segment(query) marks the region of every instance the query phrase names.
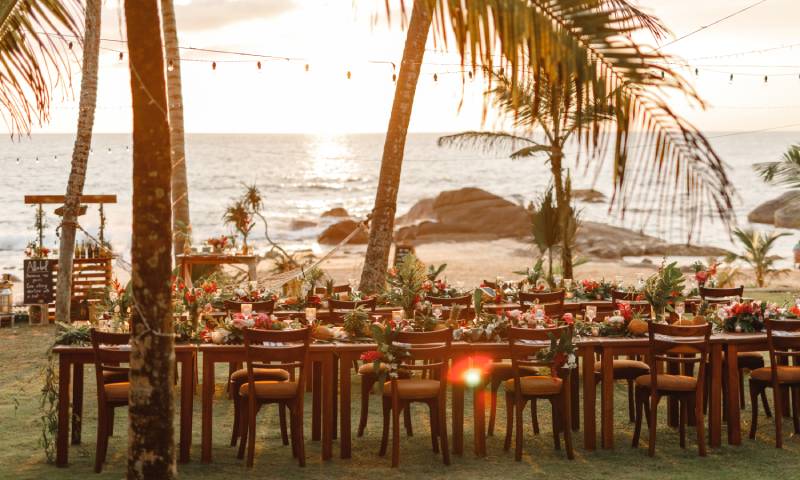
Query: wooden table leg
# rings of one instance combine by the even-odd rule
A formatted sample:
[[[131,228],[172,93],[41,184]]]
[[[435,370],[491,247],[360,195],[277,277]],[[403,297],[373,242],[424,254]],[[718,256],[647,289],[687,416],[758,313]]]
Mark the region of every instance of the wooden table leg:
[[[474,387],[473,394],[474,438],[474,449],[475,455],[479,457],[486,456],[486,435],[485,412],[485,390],[482,385]]]
[[[452,437],[453,435],[452,444],[453,453],[459,455],[463,455],[463,450],[464,410],[464,386],[463,382],[456,382],[451,385],[452,405]],[[455,358],[453,364],[458,363]]]
[[[579,391],[580,387],[579,380],[579,368],[570,369],[570,381],[571,415],[572,431],[580,431],[580,396]],[[579,356],[576,361],[579,361]]]
[[[81,441],[83,410],[84,376],[84,365],[81,363],[73,363],[72,391],[71,444],[75,445],[79,445]]]
[[[210,463],[212,458],[212,436],[213,414],[213,397],[215,388],[214,361],[208,353],[203,353],[203,362],[202,405],[201,440],[201,461],[204,463]]]
[[[59,355],[59,386],[58,409],[58,427],[56,441],[56,464],[59,468],[68,466],[68,443],[70,416],[70,394],[71,366],[69,361],[64,354]]]
[[[602,448],[607,449],[613,449],[614,437],[613,425],[614,417],[614,403],[613,394],[614,390],[613,367],[613,349],[606,347],[602,353],[602,361],[601,365],[602,377],[601,416]]]
[[[326,355],[324,361],[320,363],[321,367],[322,387],[322,413],[321,417],[322,423],[322,460],[328,460],[332,459],[333,429],[335,421],[334,410],[334,389],[336,388],[333,364],[335,360],[335,355],[332,353]]]
[[[337,422],[338,413],[335,407],[339,404],[338,399],[338,390],[339,364],[339,360],[338,355],[332,354],[333,358],[331,363],[333,387],[331,392],[334,408],[332,408],[332,438],[335,439],[337,438],[338,427]]]
[[[193,351],[188,357],[184,357],[181,362],[181,392],[180,415],[180,440],[179,463],[187,463],[190,459],[190,453],[192,433],[192,420],[194,377],[194,367],[196,360],[196,355]]]
[[[713,344],[711,347],[712,358],[711,359],[711,382],[709,404],[709,440],[711,448],[718,448],[721,444],[722,400],[722,368],[723,358],[722,351],[723,349],[722,344]]]
[[[728,402],[727,400],[728,410],[727,422],[728,428],[728,440],[731,445],[741,445],[741,434],[740,413],[738,372],[738,355],[736,343],[729,343],[727,349],[726,361],[727,369]]]
[[[339,368],[340,408],[340,457],[343,459],[351,458],[352,442],[351,435],[351,368],[354,357],[343,353],[339,357],[340,364]]]
[[[321,362],[315,361],[312,365],[312,432],[312,441],[319,441],[321,438],[321,425],[322,391],[322,372],[321,374],[322,367]]]
[[[594,368],[594,349],[589,347],[585,347],[581,349],[583,373],[583,390],[584,400],[583,404],[584,416],[584,448],[590,451],[596,449],[596,415],[595,411],[596,405],[596,382]]]
[[[667,421],[668,425],[674,428],[677,428],[679,424],[679,407],[677,399],[671,396],[669,396],[667,400]],[[680,375],[680,363],[676,362],[667,362],[666,368],[668,374],[675,375]]]

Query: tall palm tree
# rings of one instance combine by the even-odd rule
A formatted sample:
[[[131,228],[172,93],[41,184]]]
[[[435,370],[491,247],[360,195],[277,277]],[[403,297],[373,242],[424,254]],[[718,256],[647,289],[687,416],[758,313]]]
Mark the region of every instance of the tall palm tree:
[[[169,116],[172,151],[172,175],[171,182],[172,190],[173,216],[172,220],[174,229],[173,248],[173,255],[183,253],[185,243],[190,241],[188,234],[190,227],[190,216],[185,148],[184,119],[181,78],[181,69],[179,45],[173,0],[160,0],[167,65],[167,85],[169,104]]]
[[[757,164],[753,167],[761,175],[765,182],[776,185],[780,185],[795,189],[800,189],[800,145],[793,145],[784,153],[781,161],[777,162],[768,162]]]
[[[736,229],[732,232],[742,245],[745,251],[743,255],[731,253],[726,258],[727,263],[737,260],[743,261],[753,268],[757,287],[762,288],[766,286],[766,282],[769,277],[777,276],[786,272],[786,270],[774,269],[775,257],[769,254],[776,240],[781,237],[789,235],[789,233],[765,232],[758,232],[752,229]]]
[[[545,157],[550,166],[556,200],[557,225],[560,231],[559,237],[561,244],[561,265],[564,278],[572,278],[573,271],[570,230],[574,232],[576,226],[571,205],[571,193],[567,187],[564,171],[564,149],[568,142],[586,128],[613,120],[613,113],[610,106],[614,101],[609,97],[595,98],[593,102],[583,105],[583,112],[578,111],[578,100],[574,80],[567,78],[559,82],[542,73],[535,82],[530,79],[514,84],[506,74],[491,73],[494,85],[486,93],[501,114],[513,120],[513,126],[528,136],[505,132],[477,132],[473,131],[440,137],[438,145],[453,145],[461,147],[479,146],[485,149],[511,145],[514,150],[510,158],[522,158],[540,155]],[[539,141],[533,134],[539,128],[544,136],[544,141]]]
[[[415,0],[397,81],[393,105],[385,141],[374,207],[372,212],[370,233],[360,285],[362,291],[374,293],[382,290],[384,286],[389,254],[393,237],[394,223],[404,150],[413,103],[428,35],[432,22],[433,6],[426,0]]]
[[[77,129],[65,199],[59,249],[59,264],[56,293],[56,321],[63,322],[70,322],[73,263],[77,220],[80,200],[84,187],[89,154],[91,146],[97,94],[102,0],[87,0],[85,10],[85,35],[83,45],[83,52],[81,86]]]
[[[126,0],[124,5],[128,43],[133,115],[133,163],[131,273],[133,305],[131,321],[131,338],[128,459],[127,479],[171,479],[177,476],[176,469],[173,418],[174,414],[174,348],[170,280],[172,260],[171,156],[163,45],[158,0]]]
[[[67,36],[81,38],[80,23],[81,2],[77,0],[2,0],[0,4],[0,87],[0,115],[13,134],[29,133],[33,124],[42,124],[48,120],[52,85],[69,85],[65,79],[70,76],[70,53],[57,43],[58,35],[49,35],[44,32],[62,29]]]
[[[436,39],[455,44],[467,71],[474,72],[483,67],[490,72],[502,68],[508,72],[513,85],[532,77],[534,84],[541,75],[556,79],[569,78],[575,84],[577,117],[597,99],[615,92],[613,113],[616,127],[613,131],[604,129],[596,122],[580,130],[582,148],[596,152],[613,137],[614,166],[614,193],[611,206],[623,216],[632,198],[655,204],[659,212],[678,209],[684,210],[690,237],[706,215],[715,214],[729,227],[732,222],[732,188],[722,162],[702,133],[671,109],[666,100],[670,94],[681,93],[701,107],[705,104],[684,77],[673,68],[680,60],[634,40],[634,32],[649,31],[657,41],[663,38],[664,30],[658,19],[643,12],[627,0],[475,0],[467,3],[450,0],[417,0],[414,6],[424,3],[434,10],[433,31]],[[388,257],[375,249],[367,256],[362,280],[376,277],[365,272],[383,271]],[[386,225],[372,225],[371,236],[386,236]],[[543,92],[535,90],[532,105],[538,105]],[[378,189],[397,190],[395,185],[380,185]],[[665,177],[673,177],[673,182],[661,182]]]

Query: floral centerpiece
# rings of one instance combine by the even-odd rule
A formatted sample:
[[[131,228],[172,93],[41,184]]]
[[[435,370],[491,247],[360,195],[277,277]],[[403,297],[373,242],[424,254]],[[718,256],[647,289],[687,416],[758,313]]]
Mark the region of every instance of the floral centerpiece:
[[[222,253],[229,243],[231,237],[224,235],[217,237],[213,237],[206,240],[206,242],[212,249],[214,253]]]
[[[362,305],[345,314],[342,328],[351,338],[368,337],[370,333],[370,328],[369,315]]]
[[[400,365],[403,360],[410,357],[409,349],[408,345],[396,342],[397,335],[401,331],[394,322],[389,321],[384,324],[379,324],[375,323],[370,326],[372,335],[377,345],[377,349],[373,351],[364,352],[359,359],[365,362],[372,363],[378,379],[376,385],[382,386],[386,379],[395,379],[399,378]]]
[[[547,333],[550,340],[550,347],[537,351],[535,357],[539,361],[552,363],[555,370],[563,368],[572,369],[577,368],[577,348],[573,341],[573,333],[571,329],[565,329],[558,338],[551,333]]]
[[[425,266],[412,254],[405,255],[397,268],[390,268],[387,274],[387,287],[382,296],[383,300],[387,303],[400,306],[403,310],[406,318],[413,318],[414,312],[424,295],[424,291],[423,286],[428,279],[426,273]]]
[[[260,288],[254,280],[233,288],[232,295],[227,296],[229,300],[245,303],[254,303],[270,301],[277,301],[278,297],[275,293],[270,290],[264,288]]]
[[[236,313],[231,316],[219,321],[212,318],[208,319],[204,328],[200,333],[200,337],[205,343],[226,344],[240,344],[243,340],[243,331],[247,328],[255,328],[269,330],[282,330],[287,328],[287,324],[265,313],[254,313],[249,315],[245,315],[240,313]]]
[[[33,241],[26,246],[25,253],[26,257],[35,259],[39,259],[48,258],[51,252],[52,251],[48,248],[40,245]]]
[[[711,262],[709,266],[707,266],[702,262],[698,260],[693,263],[692,266],[698,286],[704,286],[709,280],[714,278],[717,273],[718,264],[714,261]]]
[[[765,302],[755,302],[735,303],[719,306],[717,312],[715,324],[718,329],[727,332],[759,332],[763,330],[765,318],[776,318],[780,316],[780,311],[776,305]]]
[[[175,329],[184,340],[195,338],[199,329],[200,315],[212,313],[214,303],[220,300],[220,290],[215,279],[209,278],[202,281],[199,287],[189,288],[181,278],[173,277],[172,281],[173,303],[173,311],[178,317],[184,312],[188,313],[188,322],[184,324],[179,323],[175,325]]]
[[[544,270],[544,259],[540,258],[532,267],[529,267],[522,271],[514,271],[513,273],[524,276],[523,282],[536,291],[548,291],[550,286]]]
[[[658,271],[648,278],[645,283],[644,292],[645,298],[648,302],[656,319],[661,319],[667,311],[674,312],[673,306],[674,302],[683,301],[684,282],[684,278],[682,273],[675,262],[667,264],[663,261]]]
[[[611,293],[614,288],[613,284],[603,279],[599,281],[591,279],[585,279],[578,282],[573,293],[574,297],[581,300],[606,300],[611,298]]]

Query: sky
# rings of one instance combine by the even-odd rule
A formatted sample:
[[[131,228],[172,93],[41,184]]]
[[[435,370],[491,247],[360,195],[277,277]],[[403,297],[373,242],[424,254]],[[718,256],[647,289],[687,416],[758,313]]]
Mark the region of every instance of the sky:
[[[262,60],[262,70],[258,70],[255,58],[182,50],[182,73],[186,131],[190,133],[300,133],[323,134],[386,132],[394,91],[392,62],[399,66],[405,37],[396,14],[391,25],[386,20],[383,0],[175,0],[180,46],[243,52],[297,59]],[[639,0],[639,6],[661,18],[677,39],[704,26],[709,27],[665,47],[663,51],[686,59],[693,65],[685,72],[709,107],[703,112],[679,97],[670,99],[673,107],[704,131],[800,130],[800,35],[795,25],[800,11],[799,0],[765,0],[745,12],[712,26],[707,25],[760,0]],[[430,38],[418,87],[409,131],[416,132],[446,132],[498,127],[491,114],[483,121],[483,92],[486,86],[480,79],[463,81],[457,66],[440,64],[459,63],[458,55],[444,52]],[[102,41],[98,103],[94,130],[99,133],[131,132],[130,94],[126,54],[122,62],[114,50],[125,50],[125,43]],[[59,95],[53,105],[51,122],[33,133],[71,133],[75,131],[80,74],[78,64],[73,75],[74,93]],[[124,39],[124,23],[119,17],[120,0],[104,2],[102,34],[103,39]],[[762,49],[771,51],[732,56],[728,54]]]

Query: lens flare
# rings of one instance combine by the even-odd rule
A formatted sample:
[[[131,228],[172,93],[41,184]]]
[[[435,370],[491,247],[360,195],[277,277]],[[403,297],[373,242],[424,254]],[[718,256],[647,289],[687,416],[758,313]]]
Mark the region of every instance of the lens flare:
[[[481,384],[482,371],[478,368],[469,368],[465,371],[463,376],[464,382],[467,387],[476,387]]]

